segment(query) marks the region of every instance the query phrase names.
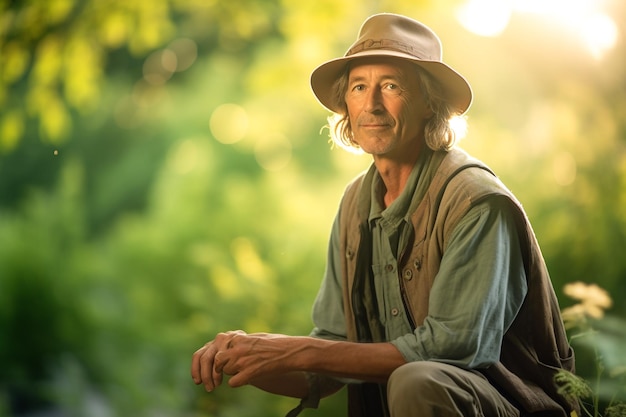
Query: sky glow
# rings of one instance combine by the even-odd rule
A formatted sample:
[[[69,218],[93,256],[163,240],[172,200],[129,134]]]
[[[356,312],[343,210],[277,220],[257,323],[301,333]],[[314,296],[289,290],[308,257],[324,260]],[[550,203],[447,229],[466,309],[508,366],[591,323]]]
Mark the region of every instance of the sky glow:
[[[534,15],[538,17],[548,18],[554,22],[554,30],[568,31],[572,33],[572,40],[580,43],[596,60],[601,60],[606,53],[615,47],[620,34],[615,21],[603,11],[604,2],[600,0],[467,0],[457,11],[457,19],[467,30],[480,36],[495,37],[503,33],[507,27],[512,16],[516,14]]]

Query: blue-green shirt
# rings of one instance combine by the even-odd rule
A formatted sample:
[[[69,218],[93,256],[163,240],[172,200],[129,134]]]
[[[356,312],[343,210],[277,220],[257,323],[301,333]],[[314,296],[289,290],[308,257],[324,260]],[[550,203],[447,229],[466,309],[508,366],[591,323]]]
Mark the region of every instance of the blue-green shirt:
[[[527,289],[526,278],[513,215],[498,198],[488,199],[472,208],[458,224],[446,249],[430,293],[428,315],[421,325],[413,330],[404,310],[398,275],[398,248],[404,247],[411,226],[410,215],[421,201],[439,163],[428,154],[418,160],[401,195],[387,209],[381,204],[385,189],[379,174],[372,180],[369,222],[372,233],[372,267],[381,323],[385,329],[387,340],[396,346],[407,361],[434,360],[469,368],[479,368],[495,362],[499,359],[502,336],[513,321],[524,299]],[[342,293],[341,263],[339,247],[339,227],[337,215],[331,232],[326,273],[313,308],[314,329],[310,335],[335,340],[347,340]]]

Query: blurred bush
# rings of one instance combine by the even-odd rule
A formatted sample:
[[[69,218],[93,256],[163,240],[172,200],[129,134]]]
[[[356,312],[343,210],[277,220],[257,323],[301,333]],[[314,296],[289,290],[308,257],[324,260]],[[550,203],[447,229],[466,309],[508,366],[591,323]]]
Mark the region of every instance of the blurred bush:
[[[220,331],[235,329],[305,335],[310,329],[309,311],[323,272],[328,233],[344,184],[368,164],[368,159],[331,151],[322,127],[326,114],[314,100],[308,86],[308,74],[320,62],[343,53],[364,17],[379,10],[405,13],[427,21],[442,35],[448,61],[471,79],[476,96],[463,146],[490,164],[526,205],[559,292],[566,282],[595,281],[614,295],[625,291],[626,259],[621,255],[626,241],[626,173],[623,54],[610,53],[600,65],[562,46],[563,39],[530,43],[520,32],[538,34],[549,25],[517,19],[497,41],[468,34],[455,21],[454,9],[462,0],[441,3],[405,1],[364,5],[356,0],[307,2],[263,0],[211,1],[161,0],[109,1],[90,0],[0,1],[0,370],[0,416],[31,416],[42,410],[67,416],[280,416],[297,403],[245,388],[234,390],[224,388],[207,395],[189,377],[190,354]],[[344,415],[345,392],[322,402],[322,410],[308,415]],[[623,340],[623,333],[608,328],[601,342],[607,359]],[[580,374],[593,376],[594,362],[581,346]],[[626,307],[618,302],[611,310],[620,324]],[[612,14],[621,16],[618,2]]]

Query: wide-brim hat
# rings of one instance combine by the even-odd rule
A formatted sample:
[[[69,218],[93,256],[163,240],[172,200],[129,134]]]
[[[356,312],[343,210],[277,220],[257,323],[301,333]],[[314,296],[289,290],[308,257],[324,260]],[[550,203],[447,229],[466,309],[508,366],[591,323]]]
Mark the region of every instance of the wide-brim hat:
[[[425,25],[413,19],[400,15],[388,13],[372,15],[364,22],[359,31],[357,39],[348,50],[343,57],[330,60],[317,67],[311,74],[311,86],[315,95],[322,105],[331,111],[337,113],[342,111],[335,99],[334,83],[343,73],[349,62],[359,58],[380,56],[381,57],[393,57],[410,61],[418,65],[434,77],[441,84],[445,98],[452,108],[460,114],[465,113],[471,105],[472,99],[472,91],[470,85],[463,76],[442,61],[442,49],[441,42],[436,34]]]

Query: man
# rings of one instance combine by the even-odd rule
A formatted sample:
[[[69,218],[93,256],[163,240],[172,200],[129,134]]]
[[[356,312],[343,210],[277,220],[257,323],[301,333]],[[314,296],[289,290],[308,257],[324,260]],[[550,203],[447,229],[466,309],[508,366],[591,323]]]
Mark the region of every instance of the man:
[[[308,338],[268,334],[247,334],[241,331],[222,333],[193,354],[192,379],[211,391],[221,384],[224,373],[233,387],[249,384],[279,394],[303,399],[293,416],[305,407],[315,407],[319,399],[348,384],[350,416],[566,416],[577,408],[559,393],[553,377],[559,369],[573,370],[573,355],[566,338],[556,299],[537,242],[519,202],[486,166],[454,146],[455,136],[448,120],[466,112],[472,101],[471,87],[462,76],[441,61],[441,42],[429,28],[414,20],[394,14],[377,14],[365,21],[356,41],[343,57],[329,61],[315,69],[311,77],[312,89],[320,102],[337,116],[330,118],[332,135],[344,145],[359,148],[373,156],[372,167],[347,187],[332,229],[326,273],[313,309],[314,330]]]

